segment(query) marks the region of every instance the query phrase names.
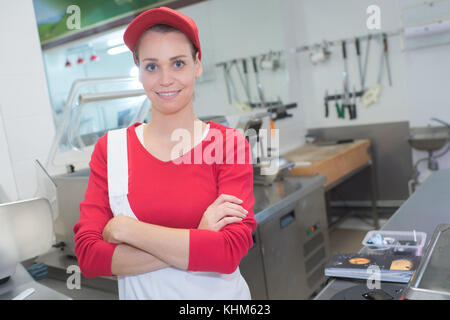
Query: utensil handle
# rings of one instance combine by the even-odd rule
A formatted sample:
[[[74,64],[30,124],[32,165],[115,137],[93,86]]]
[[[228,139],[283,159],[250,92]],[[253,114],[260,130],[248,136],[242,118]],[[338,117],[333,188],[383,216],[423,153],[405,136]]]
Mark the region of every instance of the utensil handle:
[[[342,46],[343,58],[345,59],[347,58],[346,47],[346,42],[344,41],[342,41]]]
[[[357,56],[360,56],[360,43],[359,38],[356,38],[355,41],[356,52]]]

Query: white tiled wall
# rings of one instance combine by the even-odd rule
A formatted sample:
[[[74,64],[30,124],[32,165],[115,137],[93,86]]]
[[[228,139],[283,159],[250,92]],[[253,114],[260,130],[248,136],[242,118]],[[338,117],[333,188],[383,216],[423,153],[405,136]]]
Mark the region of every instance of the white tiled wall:
[[[29,198],[35,196],[36,188],[35,158],[44,163],[54,134],[54,129],[40,47],[32,1],[28,0],[20,1],[0,1],[0,41],[2,45],[0,52],[0,109],[2,118],[0,122],[0,163],[2,170],[0,174],[0,186],[11,201]]]

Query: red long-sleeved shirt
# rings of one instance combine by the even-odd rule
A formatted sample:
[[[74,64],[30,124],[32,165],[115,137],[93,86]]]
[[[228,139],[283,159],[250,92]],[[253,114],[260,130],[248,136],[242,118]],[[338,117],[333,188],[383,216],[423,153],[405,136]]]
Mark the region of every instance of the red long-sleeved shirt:
[[[128,199],[133,213],[142,222],[174,228],[189,229],[189,258],[188,271],[204,271],[224,273],[232,273],[253,244],[251,235],[257,224],[254,215],[253,174],[249,146],[245,138],[238,131],[210,121],[210,129],[205,139],[198,145],[176,160],[185,160],[181,163],[174,161],[164,162],[151,155],[138,139],[134,128],[141,123],[132,124],[127,130],[129,185]],[[102,237],[103,228],[113,216],[109,203],[107,173],[107,133],[98,140],[91,157],[89,181],[84,201],[80,202],[80,218],[73,228],[75,235],[75,251],[82,273],[89,278],[99,276],[113,276],[111,272],[111,260],[116,245],[104,241]],[[227,225],[217,232],[197,229],[199,223],[208,206],[221,194],[233,195],[243,200],[242,206],[248,211],[247,217],[240,222]]]

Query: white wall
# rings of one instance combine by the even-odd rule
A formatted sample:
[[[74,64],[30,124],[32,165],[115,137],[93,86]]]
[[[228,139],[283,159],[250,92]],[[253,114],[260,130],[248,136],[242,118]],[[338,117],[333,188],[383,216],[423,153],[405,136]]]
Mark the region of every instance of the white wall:
[[[393,87],[388,87],[385,73],[383,91],[378,104],[366,109],[360,107],[357,120],[339,120],[331,106],[329,119],[323,117],[323,99],[326,88],[332,93],[342,91],[342,72],[344,67],[340,45],[332,48],[332,56],[328,62],[314,66],[310,63],[307,53],[294,53],[292,49],[326,40],[330,41],[364,35],[369,32],[366,27],[366,7],[376,3],[381,9],[381,31],[392,31],[401,28],[400,16],[403,7],[421,0],[255,0],[210,0],[179,10],[194,18],[199,27],[206,70],[212,80],[198,83],[195,104],[197,115],[232,114],[237,112],[228,102],[222,70],[213,66],[217,62],[264,53],[270,50],[283,50],[286,67],[276,72],[263,71],[261,75],[261,80],[266,91],[266,98],[275,99],[280,96],[285,103],[297,102],[299,107],[292,111],[295,117],[279,121],[276,125],[280,130],[282,152],[298,147],[304,143],[304,134],[308,128],[355,125],[409,120],[413,126],[426,125],[431,116],[450,121],[450,99],[445,89],[450,80],[448,73],[441,70],[450,70],[450,47],[446,46],[402,53],[401,36],[389,38],[389,54],[393,83]],[[0,2],[0,41],[15,50],[0,50],[1,71],[0,79],[0,164],[4,170],[0,176],[0,185],[10,199],[26,198],[32,195],[36,186],[33,159],[38,158],[44,162],[54,134],[53,124],[35,19],[31,0]],[[381,51],[380,44],[372,41],[367,79],[368,86],[376,83]],[[353,45],[348,44],[351,89],[359,86],[357,63]],[[257,101],[254,78],[251,73],[252,101]],[[450,159],[446,156],[439,160],[441,168],[449,167]],[[414,152],[413,160],[424,155]],[[362,45],[364,57],[365,41]]]
[[[2,45],[0,52],[0,163],[2,170],[0,177],[0,184],[7,197],[11,201],[33,197],[36,190],[36,176],[34,159],[45,160],[54,134],[53,123],[49,101],[40,47],[32,1],[27,0],[19,1],[0,1],[0,41]]]
[[[405,63],[408,67],[405,72],[406,85],[408,89],[407,95],[407,99],[410,110],[410,122],[412,127],[417,127],[430,125],[435,126],[440,124],[436,122],[430,121],[430,118],[437,118],[450,123],[450,95],[448,90],[450,82],[450,44],[441,46],[431,47],[407,51],[404,54]],[[450,168],[450,152],[437,159],[440,169]],[[419,169],[421,173],[419,180],[423,182],[430,174],[426,162],[421,162]],[[428,156],[427,152],[413,150],[413,163]],[[400,0],[401,8],[423,3],[423,1],[415,0]],[[438,155],[446,149],[442,149],[434,154]],[[442,13],[448,17],[448,14]]]
[[[330,117],[325,119],[323,103],[326,89],[331,94],[341,94],[343,90],[342,74],[344,70],[344,64],[341,45],[330,47],[331,55],[329,60],[324,63],[313,65],[309,60],[309,51],[297,53],[300,69],[300,89],[302,102],[306,110],[306,124],[308,128],[357,125],[381,122],[389,122],[409,120],[409,110],[406,98],[405,73],[405,65],[401,49],[400,37],[396,36],[388,39],[389,47],[389,57],[393,84],[390,88],[387,83],[387,74],[385,69],[382,84],[383,88],[379,103],[368,108],[358,107],[358,118],[354,120],[344,119],[338,119],[334,106],[330,101]],[[296,14],[295,22],[293,27],[297,30],[296,46],[312,45],[324,41],[336,41],[342,39],[351,39],[357,36],[363,36],[374,32],[367,29],[366,24],[367,17],[366,10],[369,5],[376,4],[381,8],[381,29],[375,33],[397,30],[400,26],[398,2],[391,0],[347,0],[335,1],[331,0],[301,1],[292,0],[289,5]],[[379,41],[372,40],[370,46],[366,85],[370,87],[376,84],[380,62],[381,48]],[[347,49],[350,90],[360,90],[359,74],[354,43],[347,43]],[[361,42],[362,58],[365,57],[366,41]]]
[[[329,61],[314,66],[310,63],[307,52],[297,53],[297,64],[299,71],[298,79],[294,79],[291,87],[297,86],[299,93],[299,99],[304,108],[306,128],[344,126],[401,121],[409,121],[411,127],[441,124],[429,122],[431,116],[450,122],[450,96],[447,91],[450,80],[450,45],[411,51],[404,51],[403,35],[389,37],[389,56],[393,86],[389,87],[385,68],[384,72],[382,93],[378,103],[368,108],[359,107],[358,120],[337,119],[334,105],[330,103],[330,118],[324,118],[323,98],[327,88],[330,94],[342,93],[342,73],[344,69],[341,46],[332,47]],[[309,1],[285,0],[286,26],[296,30],[289,45],[297,47],[319,43],[324,40],[332,41],[366,35],[374,32],[367,29],[366,24],[367,15],[366,10],[369,5],[378,5],[381,10],[381,29],[375,32],[388,32],[399,30],[402,26],[402,18],[403,8],[425,2],[421,0],[321,0]],[[380,44],[372,41],[370,46],[368,70],[366,84],[370,86],[376,83],[380,61],[381,48]],[[359,90],[359,74],[354,44],[347,44],[348,61],[351,90],[354,86]],[[438,159],[440,168],[450,168],[450,153]],[[424,162],[418,167],[421,172],[420,182],[431,174],[426,167],[428,163]],[[413,163],[428,155],[424,152],[412,150]],[[366,41],[361,43],[362,57],[365,55]]]

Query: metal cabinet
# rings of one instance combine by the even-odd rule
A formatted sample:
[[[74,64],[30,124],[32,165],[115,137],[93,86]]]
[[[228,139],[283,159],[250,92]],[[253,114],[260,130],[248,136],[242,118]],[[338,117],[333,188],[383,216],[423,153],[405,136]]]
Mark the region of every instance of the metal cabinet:
[[[259,226],[262,245],[263,261],[266,278],[266,283],[269,299],[300,299],[304,298],[301,288],[305,287],[304,268],[303,260],[299,249],[300,241],[300,234],[299,225],[295,222],[298,217],[295,208],[295,203],[281,209],[268,221]]]
[[[250,288],[253,299],[307,299],[320,288],[324,281],[324,266],[329,257],[329,240],[327,228],[325,201],[323,187],[315,189],[299,198],[291,200],[278,207],[271,216],[258,226],[254,233],[255,245],[241,262],[240,269]]]
[[[252,299],[257,300],[264,300],[268,299],[264,273],[263,260],[261,249],[259,233],[258,227],[252,234],[253,240],[253,245],[246,256],[242,259],[239,268],[250,289]]]
[[[329,239],[324,192],[320,187],[298,201],[296,208],[296,213],[299,217],[296,221],[298,227],[300,240],[298,248],[300,252],[304,266],[304,276],[306,280],[306,285],[302,289],[305,300],[319,289],[325,280],[324,269],[326,263],[330,256]]]

